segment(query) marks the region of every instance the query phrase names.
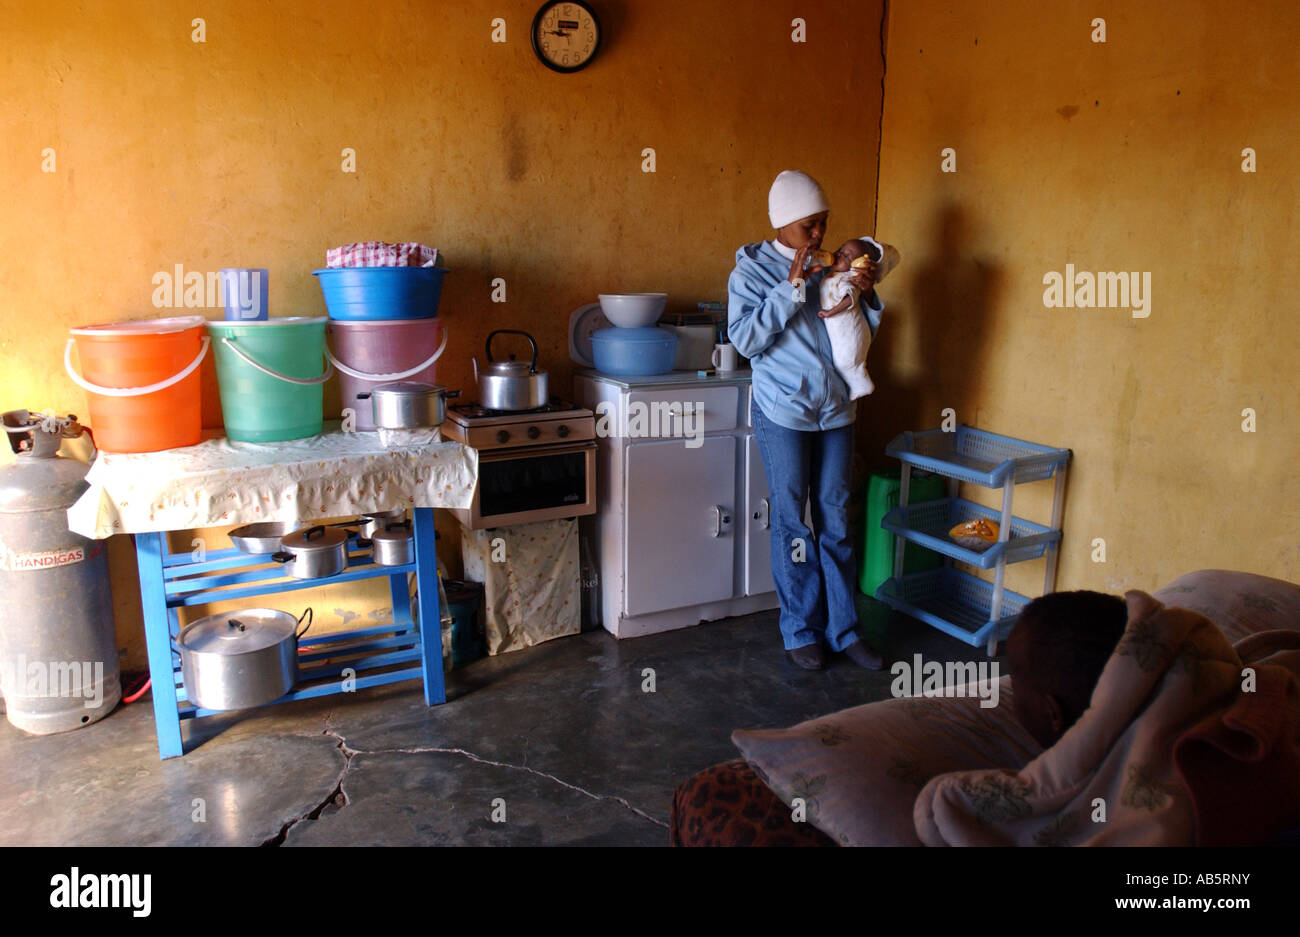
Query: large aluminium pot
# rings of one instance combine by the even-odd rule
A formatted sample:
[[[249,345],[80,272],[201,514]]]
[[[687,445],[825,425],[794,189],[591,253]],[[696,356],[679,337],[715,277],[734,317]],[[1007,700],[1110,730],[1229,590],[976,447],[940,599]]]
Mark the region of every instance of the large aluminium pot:
[[[292,690],[299,677],[297,641],[311,625],[311,608],[298,618],[287,612],[268,609],[249,609],[210,615],[185,626],[177,638],[187,699],[200,708],[211,710],[234,710],[258,706],[276,700]],[[306,618],[308,622],[300,631],[297,626]]]
[[[538,357],[537,343],[530,334],[519,330],[499,329],[490,333],[484,346],[488,364],[480,368],[476,358],[472,359],[479,393],[479,404],[490,410],[517,411],[529,410],[544,406],[549,400],[547,371],[537,369]],[[532,349],[531,363],[515,361],[513,355],[506,361],[494,361],[491,351],[492,339],[499,334],[521,335],[527,339]]]
[[[282,550],[271,555],[273,561],[287,565],[288,576],[298,579],[313,579],[333,576],[341,573],[347,568],[347,553],[348,531],[338,527],[317,525],[312,527],[296,531],[284,537],[281,542]]]
[[[374,427],[381,429],[409,429],[440,426],[446,417],[446,399],[460,396],[460,391],[447,391],[443,386],[420,382],[401,381],[377,385],[369,391],[357,395],[358,400],[370,399]]]

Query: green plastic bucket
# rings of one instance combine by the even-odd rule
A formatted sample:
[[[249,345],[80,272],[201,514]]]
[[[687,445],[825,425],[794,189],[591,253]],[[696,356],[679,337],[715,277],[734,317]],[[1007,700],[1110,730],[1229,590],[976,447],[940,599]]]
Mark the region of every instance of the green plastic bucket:
[[[860,590],[867,596],[874,596],[877,588],[893,575],[896,537],[880,525],[884,516],[899,504],[901,492],[901,469],[872,475],[868,487],[862,568],[859,583]],[[942,476],[913,469],[909,479],[909,504],[941,499],[946,496],[946,481]],[[913,543],[907,543],[904,552],[904,574],[937,567],[943,564],[939,554]]]
[[[325,329],[327,318],[288,317],[257,322],[207,322],[212,338],[223,418],[227,436],[232,441],[261,442],[289,440],[320,434],[323,416],[323,384],[333,372],[325,357]]]

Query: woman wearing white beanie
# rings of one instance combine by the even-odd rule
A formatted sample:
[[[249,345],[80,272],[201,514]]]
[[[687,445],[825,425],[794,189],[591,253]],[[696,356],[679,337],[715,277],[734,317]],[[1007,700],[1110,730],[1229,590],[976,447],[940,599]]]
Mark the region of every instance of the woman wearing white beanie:
[[[821,642],[866,668],[879,669],[884,661],[856,632],[853,549],[847,526],[855,405],[833,364],[830,341],[819,313],[818,290],[822,268],[805,269],[806,258],[821,246],[830,207],[817,181],[799,171],[779,173],[769,192],[768,207],[775,238],[739,248],[729,283],[728,338],[752,365],[753,423],[771,492],[772,570],[781,606],[780,627],[785,648],[797,666],[820,670],[825,661]],[[862,293],[864,310],[850,309],[840,315],[864,315],[874,336],[883,308],[872,287],[879,278],[875,264],[855,273],[852,282]],[[804,506],[810,499],[813,531],[804,524]]]

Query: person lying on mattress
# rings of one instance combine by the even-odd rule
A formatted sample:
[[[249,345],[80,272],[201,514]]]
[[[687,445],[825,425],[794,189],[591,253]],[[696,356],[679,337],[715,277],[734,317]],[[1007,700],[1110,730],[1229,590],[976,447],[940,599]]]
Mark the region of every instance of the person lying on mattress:
[[[1053,593],[1025,605],[1006,646],[1015,718],[1045,750],[1022,767],[948,772],[932,778],[920,791],[913,812],[917,835],[926,845],[1233,845],[1270,843],[1300,821],[1300,631],[1260,631],[1234,646],[1209,618],[1190,609],[1164,605],[1143,591],[1131,590],[1122,598],[1091,592]]]
[[[1126,627],[1127,609],[1123,598],[1091,591],[1055,592],[1036,599],[1024,607],[1006,643],[1006,659],[1014,690],[1013,707],[1016,718],[1043,748],[1050,748],[1087,710],[1098,680]]]

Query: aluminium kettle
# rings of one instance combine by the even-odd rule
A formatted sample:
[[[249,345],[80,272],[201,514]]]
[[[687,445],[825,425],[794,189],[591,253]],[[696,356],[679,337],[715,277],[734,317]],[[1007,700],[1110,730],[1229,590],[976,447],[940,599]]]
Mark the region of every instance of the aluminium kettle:
[[[480,405],[490,410],[519,411],[535,409],[544,406],[549,400],[547,371],[537,369],[538,355],[537,343],[531,335],[520,330],[498,329],[490,333],[485,344],[487,364],[481,368],[476,357],[472,359],[475,377],[478,387]],[[500,334],[514,334],[523,336],[529,341],[532,351],[531,363],[516,361],[512,354],[508,360],[493,360],[491,349],[493,338]]]

